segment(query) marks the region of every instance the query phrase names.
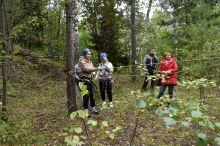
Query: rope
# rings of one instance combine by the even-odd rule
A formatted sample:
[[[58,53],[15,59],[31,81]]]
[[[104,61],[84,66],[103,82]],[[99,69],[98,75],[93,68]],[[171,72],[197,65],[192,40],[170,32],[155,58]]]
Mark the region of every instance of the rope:
[[[205,68],[209,68],[213,67],[220,66],[220,64],[215,64],[216,65],[201,66],[203,67],[189,68],[182,70],[184,71],[179,71],[175,73],[178,74],[183,72],[187,72],[185,71],[189,70],[191,71],[200,69]],[[211,58],[196,59],[189,60],[175,61],[178,62],[189,62],[194,61],[207,60],[216,59],[220,59],[220,57],[213,57]],[[117,76],[138,76],[143,77],[141,76],[145,76],[148,74],[138,75],[140,74],[136,75],[121,75],[117,74]],[[74,71],[69,71],[69,74],[73,77],[75,78]],[[134,65],[130,65],[129,66],[125,66],[115,67],[113,68],[120,68],[122,69],[124,67],[130,67]],[[141,66],[139,65],[135,65],[136,66]],[[115,73],[111,74],[114,75],[114,74]],[[94,78],[93,81],[95,81]],[[159,64],[158,62],[157,64]]]
[[[190,71],[204,68],[209,68],[213,67],[220,66],[220,64],[215,64],[217,65],[212,65],[206,66],[198,67],[191,69],[193,68],[188,68],[185,70],[176,72],[176,74],[184,72],[188,70],[190,70]],[[146,76],[146,74],[144,75],[116,75],[119,76]]]
[[[198,61],[202,61],[206,60],[204,61],[209,60],[216,59],[220,59],[220,57],[212,57],[210,58],[196,59],[186,60],[176,61],[177,63],[182,62],[187,62]],[[119,69],[132,67],[133,66],[139,66],[143,64],[138,64],[136,65],[130,65],[126,66],[112,67],[115,68],[119,68]],[[157,64],[161,64],[159,63],[153,63],[156,65]],[[151,64],[147,64],[145,65],[149,65]]]

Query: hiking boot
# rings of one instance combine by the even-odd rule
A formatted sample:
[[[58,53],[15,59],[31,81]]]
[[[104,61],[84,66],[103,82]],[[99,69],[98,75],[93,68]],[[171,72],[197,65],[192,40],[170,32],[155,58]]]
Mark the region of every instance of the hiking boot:
[[[102,105],[103,107],[106,103],[104,100],[102,103]]]
[[[99,114],[99,111],[96,109],[95,109],[91,112],[94,114]]]
[[[112,107],[113,107],[113,106],[112,102],[109,102],[109,106]]]

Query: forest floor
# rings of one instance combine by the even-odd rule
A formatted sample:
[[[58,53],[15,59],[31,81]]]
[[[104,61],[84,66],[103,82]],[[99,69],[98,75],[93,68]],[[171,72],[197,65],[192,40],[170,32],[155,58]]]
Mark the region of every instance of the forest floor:
[[[2,121],[0,125],[1,138],[0,145],[24,145],[43,146],[41,145],[56,146],[67,145],[64,139],[70,136],[79,136],[84,145],[103,146],[188,146],[192,146],[196,144],[197,138],[197,134],[202,131],[206,131],[209,136],[215,136],[217,132],[204,129],[197,125],[186,127],[182,126],[179,120],[174,126],[164,126],[163,117],[158,115],[146,108],[140,110],[136,105],[136,98],[131,96],[131,91],[139,90],[143,82],[143,78],[138,78],[134,84],[130,82],[130,77],[117,75],[114,75],[113,94],[113,108],[109,107],[107,101],[107,106],[103,108],[98,89],[96,92],[96,105],[100,112],[100,115],[91,115],[91,119],[85,118],[78,118],[70,119],[67,113],[66,78],[64,73],[57,76],[50,72],[43,71],[35,66],[31,66],[27,64],[17,65],[21,63],[11,64],[8,86],[8,105],[7,109],[8,115],[8,121],[4,128]],[[203,103],[208,110],[203,110],[206,115],[216,117],[213,121],[220,121],[220,110],[219,106],[220,100],[218,88],[209,88],[205,90],[206,98]],[[186,89],[176,85],[174,92],[175,96],[174,100],[180,101],[183,103],[190,102],[199,103],[199,90],[195,89]],[[97,121],[97,125],[93,128],[86,123],[90,120]],[[82,102],[78,94],[77,99],[78,110],[82,109]],[[83,129],[81,133],[75,133],[73,129],[79,125]],[[152,96],[156,98],[155,95],[158,94],[159,87],[156,87]],[[210,140],[207,144],[211,145],[217,145],[215,142]],[[107,126],[103,123],[107,121]],[[120,130],[115,130],[118,126]],[[95,83],[98,87],[98,82]],[[146,92],[152,93],[147,90]]]

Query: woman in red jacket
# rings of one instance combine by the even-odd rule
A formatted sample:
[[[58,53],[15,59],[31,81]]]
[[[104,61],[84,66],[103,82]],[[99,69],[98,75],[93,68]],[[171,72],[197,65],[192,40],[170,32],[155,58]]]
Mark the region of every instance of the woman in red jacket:
[[[168,92],[170,96],[170,100],[173,96],[173,90],[175,85],[177,85],[177,74],[176,74],[178,70],[178,66],[175,60],[175,58],[171,57],[171,56],[170,52],[165,52],[164,55],[164,59],[160,61],[160,65],[159,66],[158,71],[160,74],[165,76],[164,79],[162,79],[160,90],[159,95],[158,93],[157,99],[160,99],[161,95],[162,97],[165,91],[167,86],[168,86]],[[168,105],[169,107],[169,102]]]

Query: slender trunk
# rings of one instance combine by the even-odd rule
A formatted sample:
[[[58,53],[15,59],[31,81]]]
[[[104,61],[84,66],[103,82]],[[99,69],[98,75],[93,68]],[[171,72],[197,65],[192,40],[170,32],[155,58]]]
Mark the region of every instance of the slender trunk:
[[[61,9],[59,9],[58,12],[58,17],[57,24],[58,25],[57,28],[58,26],[57,31],[56,39],[59,40],[60,34],[60,28],[61,14]]]
[[[185,24],[186,26],[184,27],[188,27],[189,26],[188,19],[188,9],[189,5],[186,3],[188,3],[187,0],[184,0],[184,5],[185,9],[184,13],[186,14],[184,14]],[[190,38],[189,38],[187,33],[185,33],[185,38],[183,39],[187,40],[185,42],[185,46],[187,46],[188,42],[189,40],[190,42]]]
[[[136,32],[135,17],[135,0],[131,0],[131,33],[132,37],[131,35],[132,52],[132,75],[135,75],[135,70],[136,66],[135,68],[136,53]],[[136,77],[134,76],[132,76],[132,81],[133,83],[136,79]]]
[[[205,102],[203,101],[205,98],[205,89],[202,85],[199,89],[200,97],[201,103]]]
[[[3,105],[2,110],[2,115],[1,119],[5,121],[9,120],[8,119],[7,114],[7,107],[6,109],[7,103],[7,59],[3,59],[2,68],[3,83],[3,94],[2,107]],[[5,49],[5,46],[4,47]],[[4,56],[5,58],[5,55]]]
[[[146,23],[147,25],[149,21],[149,17],[152,5],[153,1],[154,0],[149,0],[149,6],[147,12],[146,19]]]
[[[202,86],[199,87],[200,99],[203,104],[203,99],[205,99],[205,88]],[[206,72],[204,71],[203,70],[200,74],[201,77],[205,77]],[[204,60],[200,61],[202,62],[202,66],[206,66]]]
[[[74,25],[73,26],[74,36],[74,40],[75,54],[75,61],[78,61],[78,58],[80,46],[79,34],[78,27],[78,20],[77,15],[78,17],[77,5],[77,1],[75,0],[73,0],[73,16],[74,14],[73,21]],[[77,91],[75,91],[75,96],[77,95]]]
[[[67,81],[67,100],[68,112],[70,113],[77,110],[76,102],[75,87],[75,79],[73,75],[72,74],[74,71],[75,59],[75,55],[74,38],[74,34],[73,27],[72,27],[74,23],[73,22],[74,19],[72,18],[74,17],[73,12],[73,1],[69,1],[68,3],[67,1],[65,8],[66,6],[66,31],[67,43],[66,60]]]
[[[2,111],[2,115],[1,119],[5,121],[9,120],[8,119],[7,114],[7,107],[6,109],[7,103],[7,57],[9,53],[8,49],[10,45],[10,37],[8,28],[7,19],[7,14],[5,5],[5,1],[3,0],[0,4],[0,24],[1,32],[2,44],[1,44],[4,51],[2,63],[2,67],[3,85],[3,95],[2,104],[3,106]],[[5,32],[5,29],[7,29],[7,32]]]
[[[174,44],[173,48],[174,46],[173,50],[174,48],[174,53],[173,53],[175,57],[177,57],[177,53],[178,49],[177,45],[178,43],[177,36],[178,38],[177,29],[177,11],[178,10],[174,9],[173,16],[173,38]]]

